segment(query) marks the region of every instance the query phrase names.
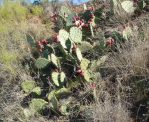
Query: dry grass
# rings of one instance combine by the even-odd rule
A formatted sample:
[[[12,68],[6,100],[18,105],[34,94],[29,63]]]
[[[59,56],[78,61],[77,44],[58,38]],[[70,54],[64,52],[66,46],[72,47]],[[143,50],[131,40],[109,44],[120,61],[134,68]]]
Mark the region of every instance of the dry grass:
[[[25,56],[29,56],[31,55],[27,41],[26,34],[30,33],[31,35],[31,30],[33,34],[37,34],[35,38],[36,40],[43,38],[43,35],[46,35],[48,38],[51,34],[50,30],[45,29],[47,28],[41,23],[40,17],[38,23],[32,22],[26,20],[26,14],[27,14],[24,7],[23,7],[18,3],[14,4],[8,3],[6,5],[1,8],[0,9],[0,13],[4,13],[0,15],[0,23],[1,27],[0,32],[0,62],[0,121],[7,122],[15,122],[13,121],[23,122],[27,121],[23,113],[23,108],[22,108],[20,103],[24,97],[22,92],[20,90],[20,84],[21,82],[30,78],[29,73],[28,71],[25,71],[21,65],[21,62]],[[11,10],[11,14],[9,13]]]

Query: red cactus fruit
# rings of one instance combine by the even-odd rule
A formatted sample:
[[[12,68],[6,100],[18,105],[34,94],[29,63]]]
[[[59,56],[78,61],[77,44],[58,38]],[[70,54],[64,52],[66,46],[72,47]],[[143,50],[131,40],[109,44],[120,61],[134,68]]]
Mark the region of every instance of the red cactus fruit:
[[[78,75],[79,76],[84,77],[84,73],[79,66],[78,68],[77,66],[76,72]]]
[[[76,71],[77,74],[82,77],[84,76],[84,72],[80,69]]]
[[[84,72],[82,70],[79,74],[79,76],[84,77]]]
[[[78,26],[80,25],[80,20],[76,20],[78,21],[75,21],[75,25]]]
[[[55,12],[54,14],[52,14],[51,18],[52,22],[56,22],[58,18],[58,16]]]
[[[95,89],[97,85],[95,84],[97,83],[92,83],[89,85],[91,89]]]
[[[52,37],[52,41],[56,43],[57,43],[61,42],[59,41],[60,39],[58,35]]]
[[[45,39],[41,40],[41,42],[43,45],[47,45],[48,43],[49,42]]]
[[[94,11],[94,7],[89,7],[88,10],[93,11]]]
[[[106,45],[110,47],[112,47],[114,45],[115,41],[114,39],[110,38],[110,39],[106,41]]]

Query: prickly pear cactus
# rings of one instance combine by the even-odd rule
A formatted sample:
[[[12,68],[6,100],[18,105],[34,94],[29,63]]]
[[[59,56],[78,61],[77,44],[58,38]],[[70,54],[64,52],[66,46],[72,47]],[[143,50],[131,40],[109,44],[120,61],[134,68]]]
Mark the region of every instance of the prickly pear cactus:
[[[63,97],[61,96],[66,96],[71,93],[69,89],[65,88],[62,88],[60,89],[55,92],[55,96],[58,98]]]
[[[34,93],[38,95],[41,95],[41,88],[40,87],[36,87],[31,91]]]
[[[67,17],[69,17],[67,16],[73,12],[68,8],[65,6],[61,6],[61,8],[59,14],[59,15],[65,19]]]
[[[23,91],[26,93],[30,93],[35,87],[36,85],[35,81],[25,81],[23,82],[22,82],[21,86]]]
[[[80,65],[81,69],[84,71],[87,69],[90,62],[88,59],[84,58],[83,58]]]
[[[79,48],[76,48],[76,55],[78,60],[81,61],[83,57],[82,58],[82,54]]]
[[[90,74],[87,70],[85,71],[84,72],[84,79],[88,82],[92,81],[90,80],[91,76],[90,78]]]
[[[91,71],[96,72],[102,64],[104,64],[108,57],[107,55],[106,55],[102,57],[98,60],[93,60],[91,63],[90,70],[93,70]]]
[[[60,82],[63,83],[65,80],[66,76],[64,72],[61,72],[59,75]]]
[[[31,47],[35,47],[36,46],[35,43],[36,45],[34,38],[30,35],[25,36],[27,37],[27,41],[28,43]]]
[[[52,101],[51,100],[55,94],[55,90],[54,90],[50,92],[47,97],[48,101]]]
[[[70,13],[66,19],[66,26],[69,26],[67,27],[72,26],[75,25],[73,23],[74,19],[73,18],[77,15],[75,13],[71,13],[71,15]]]
[[[50,103],[50,107],[54,110],[58,110],[58,101],[56,97],[54,96],[56,95],[54,95],[51,100]]]
[[[60,43],[62,46],[62,47],[66,49],[67,48],[66,45],[66,41],[67,41],[69,37],[69,33],[66,31],[62,29],[59,31],[58,39],[59,38]]]
[[[69,38],[69,34],[66,30],[62,29],[59,31],[59,37],[65,39],[63,40],[67,40]]]
[[[76,43],[81,43],[82,39],[82,32],[79,28],[75,27],[72,27],[70,30],[70,40]]]
[[[79,47],[82,53],[84,53],[93,49],[93,47],[90,43],[86,41],[82,41],[81,45],[79,45]]]
[[[35,62],[35,66],[39,69],[44,69],[48,67],[50,63],[50,61],[44,58],[38,58]]]
[[[57,68],[59,65],[58,58],[54,55],[56,54],[51,54],[48,58]]]
[[[62,105],[61,104],[60,110],[61,114],[66,116],[70,114],[68,111],[68,105],[64,105],[66,104]]]
[[[141,1],[137,4],[139,4],[138,7],[139,5],[139,9],[143,10],[146,6],[147,5],[147,1],[142,0],[143,1]]]
[[[73,43],[69,38],[66,42],[66,45],[68,52],[71,52],[73,47]]]
[[[29,119],[32,115],[33,117],[33,114],[31,110],[27,108],[23,109],[23,111],[25,118]]]
[[[49,102],[44,101],[46,100],[40,99],[34,99],[36,98],[32,99],[29,105],[30,109],[35,113],[39,113],[45,108],[48,103]]]
[[[122,7],[124,11],[128,13],[129,14],[133,14],[136,8],[135,6],[134,8],[134,4],[133,1],[127,0],[125,2],[124,0],[121,4]]]
[[[52,80],[56,86],[60,86],[59,81],[59,73],[57,72],[52,72],[51,76],[52,78]]]

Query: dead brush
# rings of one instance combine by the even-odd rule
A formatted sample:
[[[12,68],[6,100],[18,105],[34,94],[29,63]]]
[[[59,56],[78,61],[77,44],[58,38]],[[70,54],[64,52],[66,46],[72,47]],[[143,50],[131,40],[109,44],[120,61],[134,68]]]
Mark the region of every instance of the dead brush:
[[[106,78],[107,82],[107,85],[108,93],[110,93],[110,97],[113,96],[113,92],[114,92],[114,96],[116,95],[120,96],[121,100],[123,101],[122,105],[127,106],[125,110],[124,109],[125,107],[120,109],[122,110],[122,109],[127,111],[133,104],[139,101],[148,97],[148,90],[147,90],[149,85],[148,82],[149,76],[148,78],[149,72],[149,35],[148,33],[149,29],[147,25],[147,21],[141,21],[141,22],[137,20],[137,25],[139,25],[138,29],[133,30],[131,37],[122,47],[118,49],[118,53],[112,52],[107,62],[105,67],[108,69],[112,68],[114,72],[109,73],[110,75],[115,74],[113,77],[115,80],[114,84],[110,79]],[[121,89],[116,89],[119,85]],[[117,101],[116,98],[115,96],[114,101]],[[138,111],[137,106],[136,107],[136,111]],[[132,103],[129,105],[130,101]],[[121,103],[121,102],[118,101],[118,103]],[[112,86],[114,87],[112,90]],[[123,121],[125,120],[120,120]]]

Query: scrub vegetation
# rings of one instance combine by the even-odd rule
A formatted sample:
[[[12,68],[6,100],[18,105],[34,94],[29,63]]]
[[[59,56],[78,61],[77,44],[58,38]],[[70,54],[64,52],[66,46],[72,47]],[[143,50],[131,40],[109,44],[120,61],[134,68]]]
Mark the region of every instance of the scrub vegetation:
[[[6,0],[0,7],[0,121],[5,122],[92,122],[148,122],[149,120],[149,71],[149,13],[149,4],[148,0],[107,0],[103,1],[97,0],[91,1],[73,2],[74,5],[64,2],[35,1],[33,4],[29,4],[24,1],[12,1]]]

